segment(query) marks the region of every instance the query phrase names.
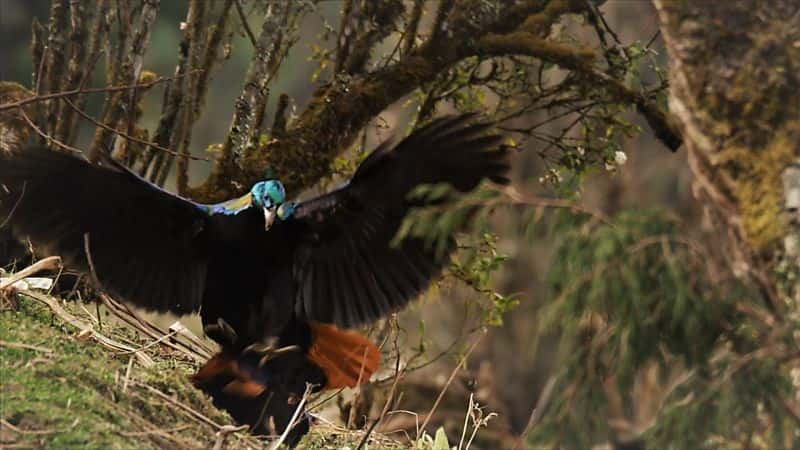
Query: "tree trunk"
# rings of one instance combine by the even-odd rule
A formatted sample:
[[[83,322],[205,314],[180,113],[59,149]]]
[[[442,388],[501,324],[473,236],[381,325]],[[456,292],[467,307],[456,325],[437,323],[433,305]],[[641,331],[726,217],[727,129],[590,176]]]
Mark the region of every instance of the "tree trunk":
[[[720,226],[731,237],[727,257],[735,273],[758,287],[768,308],[779,316],[787,310],[787,302],[798,304],[798,204],[800,200],[800,54],[800,4],[795,0],[764,0],[699,2],[692,1],[654,0],[670,60],[671,88],[670,108],[683,130],[690,164],[695,177],[695,191],[710,207]]]

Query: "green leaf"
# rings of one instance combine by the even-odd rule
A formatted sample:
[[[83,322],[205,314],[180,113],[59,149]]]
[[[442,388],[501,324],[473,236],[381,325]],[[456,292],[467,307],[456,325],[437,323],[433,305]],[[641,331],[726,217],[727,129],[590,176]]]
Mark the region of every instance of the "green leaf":
[[[449,442],[447,436],[443,427],[439,427],[435,434],[435,439],[433,445],[432,450],[450,450]]]

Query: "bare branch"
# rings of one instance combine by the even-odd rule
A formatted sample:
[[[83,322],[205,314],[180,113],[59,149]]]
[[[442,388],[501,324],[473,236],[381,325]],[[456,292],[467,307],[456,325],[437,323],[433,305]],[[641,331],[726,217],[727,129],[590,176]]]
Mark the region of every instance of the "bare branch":
[[[116,86],[112,86],[100,88],[86,88],[80,87],[73,90],[32,96],[11,103],[0,104],[0,112],[15,109],[19,109],[27,105],[57,98],[86,94],[101,93],[113,93],[135,89],[144,89],[149,88],[158,84],[174,80],[177,77],[160,77],[154,80],[142,83],[137,83],[128,85]]]
[[[105,128],[109,131],[132,141],[149,146],[161,151],[174,155],[178,155],[178,153],[168,148],[162,147],[154,142],[143,140],[134,136],[125,133],[119,130],[109,127],[95,119],[79,108],[67,97],[62,97],[62,100],[66,102],[75,112],[86,120],[101,128]],[[209,158],[205,157],[200,157],[185,155],[186,158],[197,160],[209,161]]]
[[[402,50],[402,56],[410,53],[414,46],[416,39],[420,20],[423,12],[424,0],[415,0],[412,9],[411,13],[406,25],[404,32]]]
[[[67,39],[67,31],[69,8],[68,0],[55,0],[51,3],[50,18],[48,26],[47,55],[47,66],[46,79],[42,88],[47,92],[52,92],[60,90],[61,86],[62,70],[65,60],[65,47]],[[45,121],[41,122],[43,130],[55,131],[56,126],[56,122],[58,118],[58,107],[47,107]]]
[[[125,83],[133,85],[141,76],[144,54],[149,44],[151,30],[160,6],[160,0],[144,0],[136,31],[131,41],[131,45],[128,55],[117,76]],[[114,96],[106,103],[107,109],[102,122],[112,127],[122,118],[122,114],[128,109],[128,134],[131,134],[137,99],[137,91],[133,90],[120,93]],[[111,150],[115,135],[102,128],[97,130],[89,150],[89,158],[93,160],[97,158],[98,152],[102,151]]]
[[[258,41],[249,25],[248,21],[243,9],[239,0],[234,0],[234,4],[241,23],[253,47],[257,49],[258,47]]]

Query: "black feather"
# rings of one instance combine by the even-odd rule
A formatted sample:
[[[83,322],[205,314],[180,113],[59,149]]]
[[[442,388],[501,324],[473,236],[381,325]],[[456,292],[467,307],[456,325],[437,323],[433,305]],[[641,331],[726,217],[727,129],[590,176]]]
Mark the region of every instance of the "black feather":
[[[472,190],[484,179],[504,184],[508,182],[508,151],[502,144],[503,137],[492,133],[490,123],[475,123],[476,114],[438,118],[417,130],[393,147],[383,144],[363,161],[346,187],[299,205],[294,219],[282,224],[299,248],[310,249],[309,256],[302,263],[295,258],[295,264],[305,264],[322,269],[330,266],[334,269],[328,273],[334,294],[324,295],[314,288],[310,293],[313,297],[299,299],[305,306],[301,309],[309,320],[333,320],[337,325],[350,326],[366,323],[401,308],[421,292],[439,274],[448,258],[439,258],[418,238],[407,238],[398,248],[392,248],[391,243],[411,205],[407,199],[409,193],[422,184],[448,183],[458,191],[465,192]],[[448,255],[455,247],[451,245],[447,250]],[[319,313],[324,304],[326,314]],[[321,236],[318,242],[310,236]]]

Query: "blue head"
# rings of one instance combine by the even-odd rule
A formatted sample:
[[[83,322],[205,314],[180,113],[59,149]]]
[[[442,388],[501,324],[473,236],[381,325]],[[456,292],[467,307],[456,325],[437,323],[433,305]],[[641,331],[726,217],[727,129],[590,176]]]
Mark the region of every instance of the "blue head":
[[[281,221],[289,218],[294,211],[294,204],[285,201],[286,196],[284,187],[281,182],[275,179],[257,182],[251,189],[251,199],[252,205],[263,210],[265,221],[265,229],[269,229],[277,216]]]

